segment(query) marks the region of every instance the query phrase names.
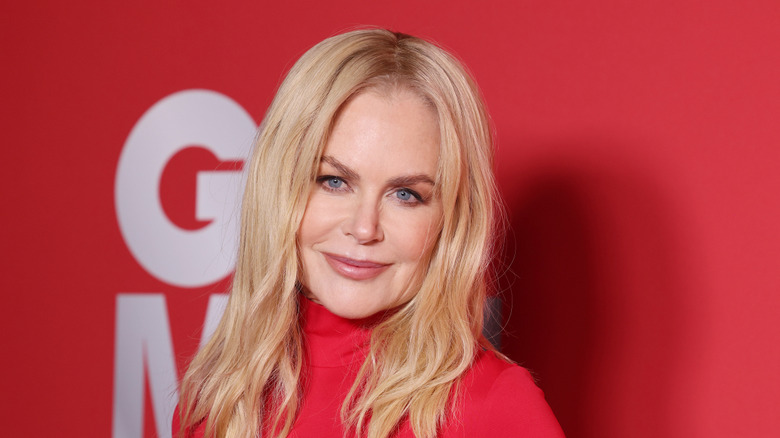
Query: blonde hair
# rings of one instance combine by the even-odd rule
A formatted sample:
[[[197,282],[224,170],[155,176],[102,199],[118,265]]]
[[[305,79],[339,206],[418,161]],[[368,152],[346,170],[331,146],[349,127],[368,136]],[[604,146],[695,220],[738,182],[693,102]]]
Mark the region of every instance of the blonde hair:
[[[481,334],[487,274],[495,229],[496,193],[492,170],[492,137],[488,117],[477,87],[462,65],[446,51],[425,40],[380,29],[351,31],[322,41],[303,55],[288,73],[263,121],[248,170],[248,179],[243,201],[239,256],[227,309],[213,337],[192,361],[182,383],[180,410],[182,435],[205,420],[207,436],[254,437],[263,429],[284,438],[293,426],[301,397],[300,380],[303,358],[302,338],[298,321],[299,261],[296,245],[296,235],[327,139],[340,108],[351,97],[365,89],[387,85],[406,87],[421,96],[437,113],[441,137],[437,185],[445,213],[440,234],[418,292],[410,301],[376,326],[372,332],[370,350],[340,411],[344,424],[361,436],[388,437],[406,417],[418,437],[432,437],[456,412],[453,394],[460,376],[470,367],[478,348],[493,349]],[[266,417],[272,424],[261,424]]]

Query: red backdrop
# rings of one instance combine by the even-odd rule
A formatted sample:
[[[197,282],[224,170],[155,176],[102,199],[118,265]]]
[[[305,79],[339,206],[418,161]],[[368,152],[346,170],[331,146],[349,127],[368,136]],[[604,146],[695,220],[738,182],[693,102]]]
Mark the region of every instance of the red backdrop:
[[[129,151],[128,138],[151,107],[170,94],[190,89],[211,90],[232,99],[228,106],[259,122],[283,74],[311,44],[357,24],[377,24],[439,41],[466,62],[482,87],[498,131],[498,171],[511,225],[502,279],[506,331],[501,341],[505,352],[534,371],[566,433],[571,437],[773,437],[780,430],[780,2],[666,1],[316,2],[240,2],[218,7],[214,2],[6,2],[2,6],[2,409],[5,436],[155,436],[159,400],[174,389],[154,380],[174,358],[180,376],[185,361],[196,350],[211,295],[224,290],[225,282],[193,281],[189,286],[154,274],[130,248],[119,218],[118,192],[131,193],[135,183],[159,182],[162,208],[185,240],[213,220],[196,196],[203,171],[240,169],[240,160],[221,156],[206,143],[177,155],[163,175],[128,169],[130,189],[118,189],[120,158]],[[166,118],[155,133],[166,141]],[[122,416],[139,406],[142,417]]]

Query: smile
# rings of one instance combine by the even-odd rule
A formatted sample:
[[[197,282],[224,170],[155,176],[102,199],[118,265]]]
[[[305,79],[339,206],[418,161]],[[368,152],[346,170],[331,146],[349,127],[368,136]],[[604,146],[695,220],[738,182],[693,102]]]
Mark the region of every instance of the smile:
[[[369,261],[360,261],[327,253],[323,253],[323,255],[331,267],[340,275],[353,280],[366,280],[371,279],[379,275],[391,265]]]

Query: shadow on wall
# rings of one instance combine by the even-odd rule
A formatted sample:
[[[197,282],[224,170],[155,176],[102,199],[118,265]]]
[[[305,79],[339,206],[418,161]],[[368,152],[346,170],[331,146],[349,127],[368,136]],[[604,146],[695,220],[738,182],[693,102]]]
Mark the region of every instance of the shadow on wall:
[[[684,306],[676,255],[673,225],[674,210],[660,195],[661,189],[652,183],[653,175],[643,175],[614,159],[610,167],[592,157],[537,167],[510,183],[518,189],[506,200],[509,225],[504,261],[508,272],[498,280],[504,302],[505,330],[502,341],[502,351],[534,374],[568,437],[641,437],[674,436],[669,412],[684,329]]]

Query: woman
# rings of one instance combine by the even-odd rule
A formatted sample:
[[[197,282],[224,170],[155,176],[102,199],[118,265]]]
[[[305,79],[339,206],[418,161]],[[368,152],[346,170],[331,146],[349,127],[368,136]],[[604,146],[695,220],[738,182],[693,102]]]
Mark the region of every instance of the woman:
[[[337,437],[563,436],[557,422],[526,371],[499,356],[481,334],[486,284],[494,227],[496,193],[492,171],[492,142],[488,117],[474,82],[454,58],[431,43],[406,35],[372,29],[345,33],[321,42],[301,57],[284,80],[263,122],[249,170],[243,205],[239,256],[228,307],[214,336],[192,361],[182,383],[182,397],[173,433],[183,436],[252,437],[256,436]]]

